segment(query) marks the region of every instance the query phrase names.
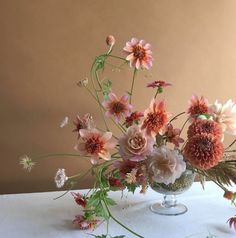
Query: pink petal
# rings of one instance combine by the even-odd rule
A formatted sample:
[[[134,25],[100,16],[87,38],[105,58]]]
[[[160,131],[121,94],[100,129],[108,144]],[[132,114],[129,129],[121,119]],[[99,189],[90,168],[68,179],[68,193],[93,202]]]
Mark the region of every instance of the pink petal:
[[[137,59],[135,66],[138,70],[140,67],[140,61],[141,60]]]
[[[127,62],[128,61],[132,61],[134,58],[134,54],[132,53],[130,54],[126,57]]]
[[[117,101],[118,100],[116,95],[115,94],[111,92],[111,93],[108,94],[109,99],[112,101]]]
[[[140,41],[136,38],[132,38],[131,40],[131,44],[134,45],[135,45]]]
[[[105,132],[101,138],[104,142],[106,142],[112,138],[112,132]]]

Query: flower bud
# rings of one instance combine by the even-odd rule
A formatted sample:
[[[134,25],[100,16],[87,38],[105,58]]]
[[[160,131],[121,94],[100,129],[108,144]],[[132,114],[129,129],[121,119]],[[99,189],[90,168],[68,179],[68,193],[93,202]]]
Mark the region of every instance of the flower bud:
[[[115,44],[115,40],[114,36],[110,35],[108,37],[107,35],[106,42],[108,46],[113,46]]]
[[[225,191],[224,196],[223,194],[224,198],[225,198],[229,200],[232,200],[234,197],[234,193],[230,191]]]

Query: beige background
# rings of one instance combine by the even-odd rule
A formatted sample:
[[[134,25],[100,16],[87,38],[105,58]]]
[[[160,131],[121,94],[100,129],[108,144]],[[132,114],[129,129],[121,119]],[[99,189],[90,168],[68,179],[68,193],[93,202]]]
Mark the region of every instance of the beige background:
[[[166,100],[169,110],[175,113],[180,112],[186,109],[188,99],[193,93],[206,95],[212,103],[215,99],[224,100],[235,97],[236,77],[236,0],[151,0],[147,1],[135,0],[93,0],[0,0],[0,142],[1,160],[0,169],[0,193],[8,193],[55,190],[53,178],[58,167],[64,167],[69,175],[89,169],[90,163],[77,158],[57,158],[41,161],[31,173],[27,173],[20,168],[18,161],[18,156],[25,153],[31,155],[44,154],[52,152],[73,152],[73,147],[76,142],[76,135],[71,133],[73,126],[59,128],[60,121],[67,115],[72,120],[78,112],[82,115],[88,111],[92,113],[99,125],[101,120],[98,110],[94,103],[84,91],[76,86],[76,82],[88,74],[90,66],[94,57],[107,50],[104,40],[108,34],[112,34],[116,37],[117,43],[115,49],[115,54],[122,54],[121,50],[127,40],[134,36],[145,39],[152,44],[155,61],[151,72],[141,72],[137,79],[134,100],[137,109],[146,109],[151,97],[150,90],[145,88],[146,83],[152,80],[163,79],[175,85],[162,95]],[[127,68],[121,72],[113,72],[108,68],[107,73],[113,81],[118,93],[129,88],[131,80],[131,70]],[[79,182],[78,187],[89,187],[92,183],[92,178]]]

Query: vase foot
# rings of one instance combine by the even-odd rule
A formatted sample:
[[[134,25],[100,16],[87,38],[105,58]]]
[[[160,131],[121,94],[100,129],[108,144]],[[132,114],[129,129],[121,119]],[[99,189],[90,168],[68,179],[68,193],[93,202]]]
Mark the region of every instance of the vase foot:
[[[179,203],[174,206],[168,207],[163,206],[163,204],[161,203],[155,203],[150,206],[150,210],[155,213],[162,215],[173,216],[180,215],[186,213],[188,210],[186,206],[182,204]]]

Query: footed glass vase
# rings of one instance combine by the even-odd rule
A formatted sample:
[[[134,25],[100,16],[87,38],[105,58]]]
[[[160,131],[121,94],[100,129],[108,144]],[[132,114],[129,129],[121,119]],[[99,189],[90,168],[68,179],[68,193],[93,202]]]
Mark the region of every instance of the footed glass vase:
[[[163,215],[175,216],[177,215],[184,214],[188,210],[186,206],[183,204],[177,202],[176,195],[180,194],[184,192],[189,189],[194,181],[195,177],[195,175],[193,171],[186,169],[182,174],[180,178],[176,179],[174,183],[171,183],[167,185],[163,183],[158,183],[154,181],[152,181],[152,176],[150,176],[150,185],[153,190],[164,195],[163,201],[161,202],[155,203],[150,206],[151,211],[158,214]]]

